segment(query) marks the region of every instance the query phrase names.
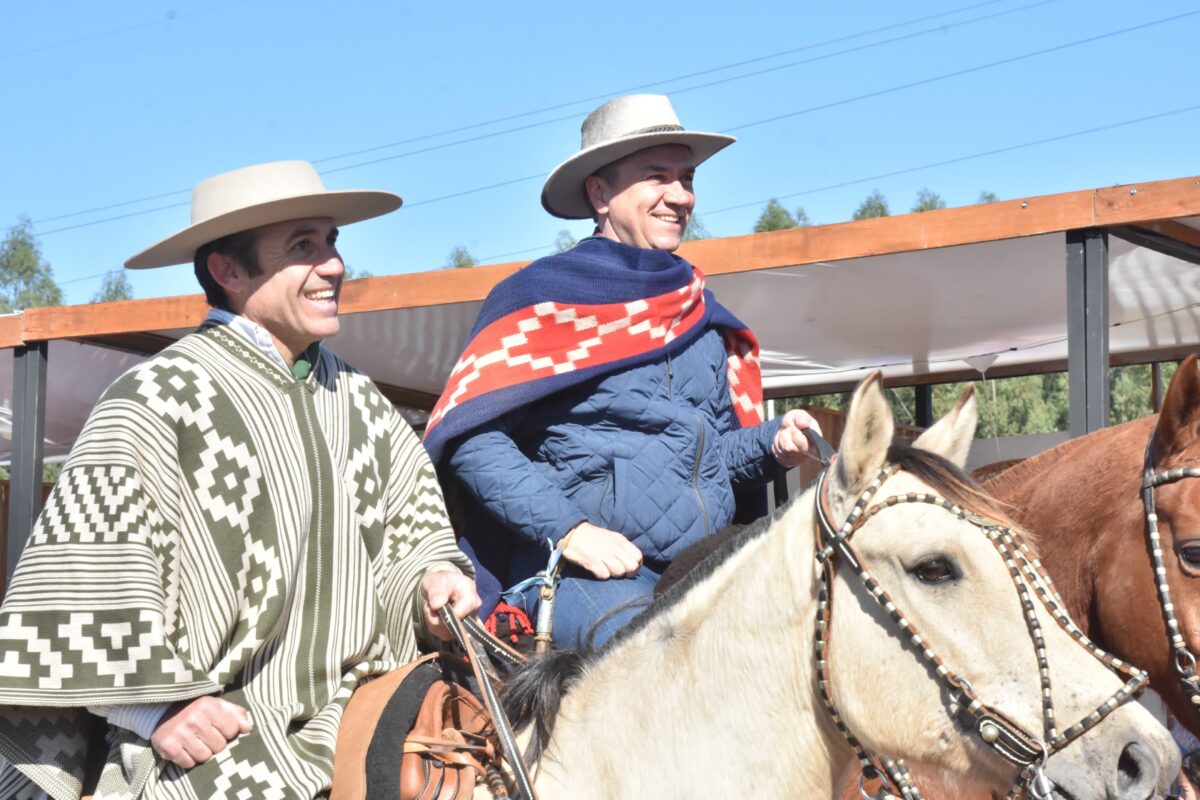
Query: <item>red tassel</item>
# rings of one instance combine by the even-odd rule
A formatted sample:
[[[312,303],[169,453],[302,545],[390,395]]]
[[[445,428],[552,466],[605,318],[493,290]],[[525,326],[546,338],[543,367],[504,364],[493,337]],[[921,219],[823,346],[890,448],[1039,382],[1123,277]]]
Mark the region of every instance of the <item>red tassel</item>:
[[[513,644],[518,643],[520,635],[534,635],[535,631],[526,613],[522,609],[501,601],[485,622],[485,626],[488,631],[499,638],[504,635],[498,629],[498,620],[503,617],[507,619],[508,637]]]

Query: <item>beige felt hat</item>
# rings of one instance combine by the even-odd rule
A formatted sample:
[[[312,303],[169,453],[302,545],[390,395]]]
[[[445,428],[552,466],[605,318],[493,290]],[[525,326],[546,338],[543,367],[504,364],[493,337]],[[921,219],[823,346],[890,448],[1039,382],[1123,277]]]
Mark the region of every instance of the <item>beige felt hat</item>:
[[[541,197],[544,208],[552,215],[568,219],[592,218],[593,210],[585,194],[584,185],[585,179],[604,166],[640,150],[664,144],[682,144],[692,149],[696,166],[737,139],[728,135],[684,130],[668,98],[662,95],[641,94],[615,98],[592,112],[582,124],[581,150],[555,168],[544,185]]]
[[[378,191],[327,191],[313,165],[305,161],[282,161],[250,166],[211,177],[196,184],[192,194],[190,226],[128,259],[124,267],[135,269],[160,267],[192,261],[197,248],[228,235],[262,226],[295,219],[330,217],[339,226],[383,215],[401,207],[402,199],[393,193]]]

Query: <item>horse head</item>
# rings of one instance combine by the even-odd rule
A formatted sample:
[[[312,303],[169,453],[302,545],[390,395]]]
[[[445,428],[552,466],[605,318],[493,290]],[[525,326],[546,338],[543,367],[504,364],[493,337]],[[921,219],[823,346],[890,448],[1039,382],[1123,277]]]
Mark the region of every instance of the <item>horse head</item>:
[[[1096,625],[1111,648],[1145,669],[1175,716],[1194,734],[1200,735],[1200,690],[1195,679],[1194,658],[1200,657],[1200,372],[1195,354],[1183,361],[1172,379],[1149,440],[1150,444],[1138,475],[1143,485],[1140,502],[1124,491],[1123,500],[1129,510],[1124,529],[1104,538],[1096,583]],[[1148,435],[1143,431],[1138,442],[1130,442],[1128,448],[1144,446]],[[1163,611],[1165,601],[1169,601],[1171,622]]]
[[[949,773],[986,780],[1002,791],[1036,772],[1004,747],[1009,735],[1022,747],[1046,747],[1044,774],[1067,798],[1142,798],[1164,794],[1178,768],[1178,756],[1166,731],[1137,703],[1125,703],[1138,680],[1114,673],[1110,658],[1091,647],[1058,609],[1047,581],[1038,575],[1033,555],[994,502],[979,492],[961,472],[978,419],[973,392],[968,389],[951,412],[909,447],[892,444],[893,419],[876,373],[856,390],[837,458],[826,479],[833,543],[843,536],[850,548],[825,547],[836,563],[827,641],[827,680],[833,706],[850,739],[866,752],[931,764]]]

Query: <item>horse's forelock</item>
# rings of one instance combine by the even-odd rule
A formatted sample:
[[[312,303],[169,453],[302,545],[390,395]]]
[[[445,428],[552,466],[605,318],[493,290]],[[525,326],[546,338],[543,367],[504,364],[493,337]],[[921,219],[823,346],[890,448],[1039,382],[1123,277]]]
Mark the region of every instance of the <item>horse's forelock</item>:
[[[961,469],[941,456],[903,442],[895,442],[889,450],[888,461],[898,466],[905,472],[912,474],[930,487],[933,492],[956,504],[968,512],[990,519],[1003,526],[1021,532],[1032,547],[1036,547],[1036,541],[1012,519],[1008,504],[986,493]]]

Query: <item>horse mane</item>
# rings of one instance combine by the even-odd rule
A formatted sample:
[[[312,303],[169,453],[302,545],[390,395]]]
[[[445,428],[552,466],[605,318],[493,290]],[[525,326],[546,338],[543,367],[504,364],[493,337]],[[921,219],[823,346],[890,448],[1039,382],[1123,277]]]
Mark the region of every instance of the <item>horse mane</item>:
[[[986,481],[986,486],[999,490],[1022,482],[1027,479],[1030,473],[1041,473],[1072,452],[1083,442],[1093,436],[1104,433],[1112,429],[1106,428],[1084,437],[1070,439],[1056,446],[1023,460],[991,478]]]
[[[1060,462],[1085,447],[1097,447],[1107,461],[1112,461],[1112,443],[1107,441],[1111,437],[1126,435],[1132,436],[1143,427],[1148,429],[1142,436],[1149,436],[1159,417],[1155,414],[1097,430],[1083,436],[1070,439],[1054,447],[1030,457],[989,479],[984,484],[989,493],[1002,494],[1035,478],[1039,478]],[[1130,456],[1140,463],[1141,451],[1135,448]],[[1098,447],[1106,442],[1108,447]]]
[[[692,569],[599,649],[563,650],[536,657],[516,669],[506,680],[502,689],[502,704],[516,730],[532,725],[532,734],[525,758],[535,764],[543,755],[553,733],[555,721],[562,700],[593,664],[643,630],[653,621],[679,604],[692,589],[709,578],[736,553],[768,532],[803,494],[794,496],[771,514],[753,522],[715,548]],[[919,478],[938,494],[970,512],[988,517],[1003,525],[1015,528],[1001,502],[985,494],[960,468],[936,454],[899,441],[892,444],[887,453],[888,462]]]

